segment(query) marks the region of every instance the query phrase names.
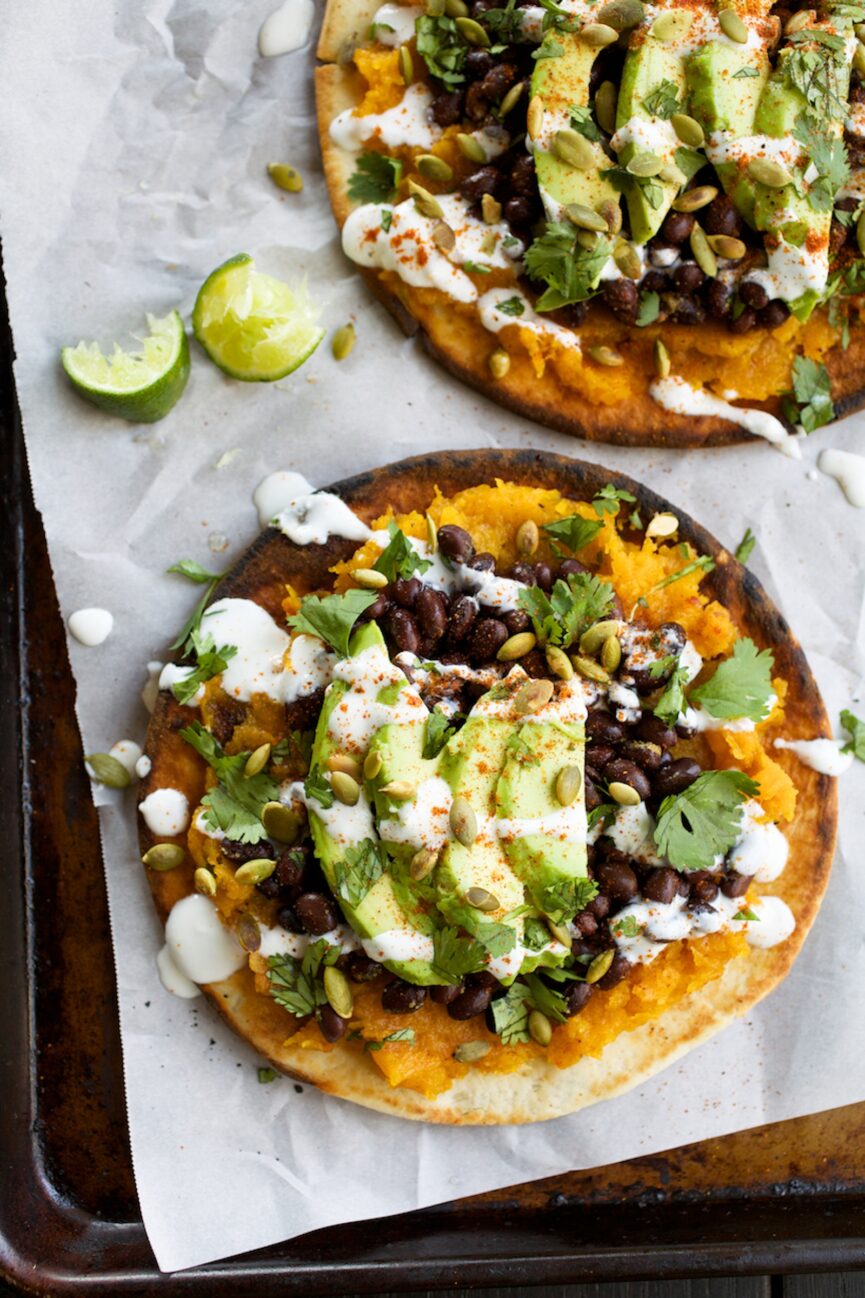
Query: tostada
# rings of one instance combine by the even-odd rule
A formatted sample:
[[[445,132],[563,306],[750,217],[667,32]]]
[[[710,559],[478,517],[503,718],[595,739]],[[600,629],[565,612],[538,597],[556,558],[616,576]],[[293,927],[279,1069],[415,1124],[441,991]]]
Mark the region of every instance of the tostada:
[[[343,247],[407,330],[420,330],[426,346],[454,373],[517,412],[592,440],[687,447],[763,437],[796,452],[784,432],[797,425],[809,431],[862,404],[865,388],[865,335],[859,315],[865,282],[865,88],[864,7],[844,0],[804,9],[794,0],[645,4],[640,0],[428,0],[425,6],[368,0],[329,0],[318,52],[317,105],[326,179]]]
[[[411,459],[316,493],[295,474],[273,474],[257,495],[269,527],[186,627],[181,659],[165,667],[146,745],[152,766],[139,801],[143,864],[167,935],[159,966],[168,988],[191,996],[201,987],[232,1026],[279,1069],[345,1098],[402,1116],[443,1123],[527,1122],[567,1113],[638,1083],[757,1002],[787,973],[816,914],[830,869],[836,822],[835,784],[772,746],[775,737],[809,738],[830,733],[823,705],[800,647],[754,578],[711,536],[646,488],[597,467],[546,454],[465,452]]]

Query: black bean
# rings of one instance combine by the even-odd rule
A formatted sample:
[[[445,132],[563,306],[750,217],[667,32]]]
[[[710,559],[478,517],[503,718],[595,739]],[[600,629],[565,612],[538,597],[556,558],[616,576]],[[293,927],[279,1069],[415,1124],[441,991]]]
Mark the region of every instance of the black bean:
[[[416,609],[416,617],[419,628],[423,635],[431,639],[436,640],[444,634],[448,620],[446,599],[443,593],[425,585],[417,598]]]
[[[603,288],[602,295],[604,303],[616,318],[626,323],[634,323],[639,307],[639,292],[634,281],[624,277],[605,282]]]
[[[626,977],[630,968],[630,963],[621,952],[617,952],[614,957],[609,969],[605,974],[594,986],[605,991],[614,987]]]
[[[659,769],[652,778],[652,792],[658,797],[665,797],[679,793],[692,785],[702,772],[700,765],[693,759],[689,757],[683,757],[670,762],[670,764]]]
[[[384,591],[379,591],[374,602],[360,614],[357,620],[357,624],[361,625],[374,620],[378,621],[384,616],[390,606],[390,602]]]
[[[267,841],[251,844],[244,843],[226,838],[220,842],[220,847],[223,855],[235,865],[242,865],[252,860],[264,858],[273,859],[276,854],[276,849]]]
[[[587,745],[585,753],[585,759],[587,767],[600,774],[604,769],[616,756],[616,750],[611,746],[602,742],[592,742]]]
[[[388,624],[391,637],[398,651],[416,653],[419,647],[420,639],[414,619],[411,613],[403,609],[398,608],[392,610],[389,615]]]
[[[676,323],[688,325],[694,325],[702,323],[705,318],[705,310],[701,301],[694,296],[685,295],[669,295],[664,302],[665,309],[669,310],[669,318]]]
[[[575,575],[589,571],[587,566],[574,559],[567,558],[560,563],[559,574],[564,580],[570,575]]]
[[[598,791],[594,782],[587,773],[585,781],[585,802],[586,810],[590,811],[601,805],[604,800]]]
[[[476,985],[465,988],[447,1007],[448,1015],[457,1021],[465,1021],[484,1013],[488,1007],[492,998],[492,988]]]
[[[564,995],[567,1017],[573,1017],[582,1010],[591,996],[594,989],[592,984],[581,982],[573,982],[568,987]]]
[[[508,632],[503,622],[493,618],[486,617],[480,619],[476,622],[468,640],[468,651],[471,659],[476,662],[487,662],[495,659],[497,652],[508,638]]]
[[[475,49],[468,52],[464,61],[463,70],[468,80],[473,81],[482,80],[495,65],[493,56],[484,50]]]
[[[465,983],[469,987],[477,986],[487,988],[494,994],[498,991],[502,990],[501,985],[496,977],[486,969],[469,975]]]
[[[435,96],[430,105],[430,114],[435,123],[441,127],[446,127],[458,123],[461,119],[463,111],[464,95],[462,91],[454,91],[452,92],[443,92]]]
[[[553,576],[552,571],[549,565],[541,562],[533,564],[536,583],[541,589],[547,592],[552,591],[553,581]]]
[[[514,564],[510,570],[510,574],[511,579],[533,586],[537,583],[537,579],[535,571],[534,565],[525,561],[519,561]]]
[[[576,327],[583,323],[588,315],[589,305],[587,300],[567,305],[566,307],[562,308],[566,323],[572,327]]]
[[[458,985],[436,985],[429,988],[430,999],[437,1004],[448,1005],[454,1001],[462,992],[462,986]]]
[[[610,900],[604,893],[599,893],[588,905],[586,909],[594,915],[598,920],[602,921],[608,917],[611,906]]]
[[[368,957],[361,950],[349,953],[345,972],[352,981],[359,983],[364,983],[375,980],[384,972],[383,967]]]
[[[770,302],[759,314],[759,323],[766,328],[776,328],[790,316],[790,310],[786,303],[777,299]]]
[[[687,261],[672,271],[671,277],[676,290],[684,294],[692,294],[697,292],[702,286],[706,278],[705,274],[695,262]]]
[[[609,744],[614,745],[622,741],[625,736],[624,726],[609,713],[598,709],[589,713],[585,726],[587,737]]]
[[[322,893],[309,892],[299,895],[294,904],[294,909],[299,919],[308,933],[314,936],[319,936],[333,930],[339,922],[339,917],[334,903]]]
[[[508,631],[509,635],[521,633],[529,629],[530,623],[529,615],[523,609],[518,609],[509,611],[503,615],[502,620]]]
[[[420,1009],[426,998],[426,991],[424,987],[408,983],[400,979],[397,979],[386,986],[381,995],[381,1003],[384,1010],[394,1013],[413,1013]]]
[[[277,858],[277,864],[271,879],[275,880],[281,889],[291,889],[299,886],[303,877],[305,860],[303,854],[296,850],[282,850]],[[259,848],[264,844],[258,844]]]
[[[395,602],[402,608],[408,610],[413,609],[422,588],[422,584],[419,578],[413,576],[407,579],[403,578],[397,578],[392,587],[392,596]]]
[[[597,918],[589,911],[586,910],[577,915],[574,922],[576,927],[581,935],[585,938],[591,938],[596,934],[599,926]]]
[[[525,153],[519,156],[514,164],[510,174],[510,183],[512,191],[518,196],[533,198],[536,192],[536,184],[535,163],[532,155]]]
[[[245,721],[247,712],[246,705],[241,701],[226,697],[222,700],[215,700],[212,706],[212,717],[210,728],[214,736],[221,745],[225,746],[230,740],[236,728]]]
[[[475,553],[474,545],[471,536],[465,529],[453,524],[446,524],[438,529],[437,538],[438,549],[444,557],[456,563],[466,563]]]
[[[478,604],[471,596],[460,595],[453,601],[448,617],[448,633],[452,640],[459,641],[465,638],[474,624],[478,616]]]
[[[636,727],[636,733],[642,739],[666,749],[673,749],[678,741],[678,737],[675,730],[667,725],[659,718],[648,712],[644,712]]]
[[[659,269],[651,269],[643,278],[641,282],[641,290],[648,292],[654,292],[661,293],[668,289],[669,285],[669,279],[667,274],[663,271]]]
[[[663,867],[652,871],[644,883],[642,889],[643,896],[649,900],[665,904],[671,903],[677,894],[680,876],[673,868]]]
[[[737,898],[745,895],[753,877],[742,874],[735,871],[730,871],[722,880],[720,886],[724,895],[730,898]]]
[[[695,222],[695,218],[692,213],[670,211],[666,217],[661,227],[660,233],[662,238],[671,245],[678,245],[685,243],[689,238]]]
[[[507,200],[503,209],[505,218],[508,223],[519,228],[530,225],[535,217],[537,205],[525,196],[515,196]]]
[[[616,758],[606,766],[604,773],[608,783],[617,782],[626,784],[637,792],[643,800],[651,795],[652,789],[649,779],[642,769],[633,762],[622,758]]]
[[[755,281],[745,281],[739,283],[739,296],[746,306],[759,311],[769,303],[769,296],[764,287]]]
[[[484,194],[493,194],[502,187],[502,175],[496,168],[489,166],[483,166],[464,179],[460,185],[460,192],[471,201],[479,201]]]
[[[290,932],[298,934],[304,932],[304,927],[294,909],[289,906],[282,906],[277,913],[277,921],[278,925]]]
[[[662,751],[659,745],[646,741],[629,739],[624,742],[620,749],[620,755],[638,766],[644,771],[650,773],[658,769],[661,764]]]
[[[500,63],[492,67],[489,72],[485,75],[481,84],[481,91],[487,99],[493,102],[498,102],[518,79],[519,74],[516,66],[510,63]]]
[[[719,891],[717,882],[710,878],[693,881],[690,887],[690,901],[692,905],[699,906],[709,905],[717,896]]]
[[[741,231],[741,219],[732,201],[724,194],[719,194],[701,212],[701,224],[707,234],[718,235],[738,236]]]
[[[470,559],[467,566],[474,570],[484,572],[495,572],[496,566],[495,556],[488,552],[479,552]]]
[[[343,1037],[348,1027],[348,1020],[341,1017],[328,1003],[316,1009],[316,1017],[320,1030],[326,1041],[330,1043],[335,1043]]]
[[[627,903],[635,897],[639,889],[638,878],[622,853],[616,853],[614,858],[609,859],[595,868],[596,881],[603,892],[614,902]]]
[[[716,319],[724,319],[728,317],[732,308],[733,290],[728,284],[717,278],[713,278],[705,289],[705,301],[709,314]]]
[[[829,244],[829,254],[830,260],[834,258],[846,241],[847,237],[847,230],[841,222],[833,218],[830,225]]]
[[[748,333],[756,324],[757,320],[756,312],[752,309],[746,307],[735,319],[731,316],[728,325],[729,331],[737,335]]]

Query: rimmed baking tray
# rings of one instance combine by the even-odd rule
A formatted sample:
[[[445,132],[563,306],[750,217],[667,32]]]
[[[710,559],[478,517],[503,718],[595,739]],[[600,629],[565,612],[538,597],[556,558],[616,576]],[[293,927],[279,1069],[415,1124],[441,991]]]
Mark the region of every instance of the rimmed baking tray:
[[[74,690],[41,522],[32,503],[12,380],[11,351],[4,306],[0,326],[0,495],[6,538],[0,549],[0,817],[4,830],[0,940],[0,1270],[14,1285],[42,1293],[219,1294],[253,1283],[271,1293],[356,1294],[458,1286],[535,1285],[592,1280],[849,1269],[865,1265],[865,1103],[615,1165],[525,1185],[377,1222],[373,1232],[362,1222],[324,1230],[256,1253],[171,1275],[160,1274],[147,1241],[135,1195],[127,1135],[113,962],[96,817],[85,776],[74,712]]]

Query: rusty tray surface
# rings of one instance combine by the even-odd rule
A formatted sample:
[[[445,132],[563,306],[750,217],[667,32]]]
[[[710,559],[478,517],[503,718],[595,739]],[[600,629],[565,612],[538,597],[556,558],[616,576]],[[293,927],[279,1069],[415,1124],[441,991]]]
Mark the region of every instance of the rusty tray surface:
[[[379,1221],[372,1232],[364,1222],[327,1229],[251,1254],[168,1276],[159,1273],[141,1222],[130,1162],[113,962],[96,813],[91,801],[74,713],[74,689],[41,521],[32,503],[11,375],[11,342],[3,315],[0,326],[0,497],[6,537],[0,548],[0,799],[5,835],[3,903],[0,914],[0,1269],[16,1286],[41,1293],[220,1294],[254,1282],[274,1293],[354,1294],[452,1286],[533,1285],[589,1280],[865,1268],[865,1103],[594,1170],[579,1172]]]

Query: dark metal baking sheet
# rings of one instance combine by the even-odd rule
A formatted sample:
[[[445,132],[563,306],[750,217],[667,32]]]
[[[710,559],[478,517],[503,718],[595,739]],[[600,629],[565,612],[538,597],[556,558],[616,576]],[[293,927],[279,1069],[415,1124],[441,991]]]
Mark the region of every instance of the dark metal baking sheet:
[[[591,1171],[582,1172],[380,1221],[339,1226],[248,1255],[170,1276],[159,1274],[141,1222],[130,1164],[112,956],[96,820],[84,774],[74,712],[74,691],[41,523],[33,508],[12,385],[10,340],[0,318],[0,496],[4,533],[0,556],[0,821],[4,827],[0,925],[0,1269],[15,1285],[41,1293],[200,1294],[239,1292],[354,1294],[441,1288],[547,1284],[617,1278],[748,1274],[865,1267],[865,1104]]]

